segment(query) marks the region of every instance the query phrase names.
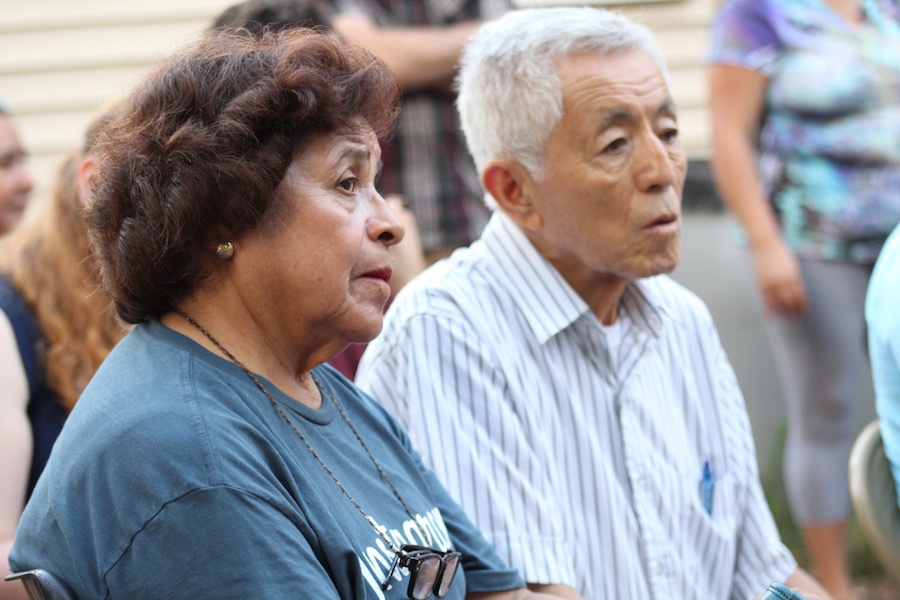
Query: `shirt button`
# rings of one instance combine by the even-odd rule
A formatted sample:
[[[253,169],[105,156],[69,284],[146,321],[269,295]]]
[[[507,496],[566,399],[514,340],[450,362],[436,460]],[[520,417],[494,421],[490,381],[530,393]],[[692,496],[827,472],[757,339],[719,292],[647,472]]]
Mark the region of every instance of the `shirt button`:
[[[661,575],[665,573],[665,566],[663,562],[657,562],[655,567],[656,573],[657,575]]]

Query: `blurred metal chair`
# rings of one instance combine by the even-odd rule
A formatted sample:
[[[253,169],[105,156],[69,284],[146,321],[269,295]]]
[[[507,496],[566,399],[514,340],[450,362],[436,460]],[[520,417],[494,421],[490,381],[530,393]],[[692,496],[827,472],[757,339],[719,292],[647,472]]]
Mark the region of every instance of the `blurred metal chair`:
[[[75,596],[61,579],[49,572],[42,569],[31,570],[15,573],[5,577],[5,581],[21,581],[25,588],[30,600],[77,600]]]
[[[849,461],[849,482],[852,501],[862,532],[887,575],[900,586],[900,512],[896,488],[890,464],[885,454],[879,426],[879,420],[875,419],[864,428],[855,441]]]

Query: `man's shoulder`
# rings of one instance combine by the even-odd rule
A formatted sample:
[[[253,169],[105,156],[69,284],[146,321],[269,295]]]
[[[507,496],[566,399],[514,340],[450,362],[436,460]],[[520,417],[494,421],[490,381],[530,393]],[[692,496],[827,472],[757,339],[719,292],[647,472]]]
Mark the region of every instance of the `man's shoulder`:
[[[674,316],[709,316],[709,310],[704,301],[694,292],[668,275],[657,275],[639,281],[639,288],[650,303],[659,307]]]
[[[512,340],[521,338],[523,329],[521,303],[523,299],[517,296],[500,279],[499,274],[480,257],[468,254],[468,248],[450,258],[436,263],[404,288],[395,298],[385,316],[383,331],[368,347],[391,353],[398,345],[407,347],[413,352],[421,343],[452,339],[474,345],[497,348],[507,346]],[[376,353],[367,349],[369,355]]]
[[[463,315],[471,315],[474,307],[484,306],[485,302],[506,302],[510,296],[500,280],[495,277],[489,265],[485,264],[477,254],[477,250],[470,248],[464,248],[456,251],[451,257],[438,262],[427,269],[401,290],[391,305],[388,315],[407,319],[417,315],[441,315],[449,317]]]

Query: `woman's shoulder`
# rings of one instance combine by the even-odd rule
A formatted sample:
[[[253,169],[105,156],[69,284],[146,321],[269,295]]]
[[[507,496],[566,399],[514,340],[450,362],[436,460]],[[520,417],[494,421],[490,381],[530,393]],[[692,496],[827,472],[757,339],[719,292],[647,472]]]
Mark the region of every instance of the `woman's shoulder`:
[[[13,284],[7,275],[1,272],[0,273],[0,306],[5,307],[7,302],[14,303],[24,306],[24,299],[19,291]]]
[[[111,497],[110,503],[121,508],[127,505],[131,522],[121,527],[136,529],[166,504],[200,489],[232,486],[239,470],[231,464],[241,459],[228,450],[228,445],[248,446],[236,439],[242,430],[253,431],[250,427],[240,428],[232,424],[230,437],[222,432],[229,428],[214,407],[214,398],[227,398],[225,383],[209,385],[218,379],[194,359],[190,352],[169,343],[150,328],[140,325],[120,342],[100,368],[71,413],[55,446],[46,471],[49,494],[54,497],[76,491],[83,497]]]
[[[880,11],[882,16],[887,19],[896,23],[900,20],[900,0],[875,0],[874,5]]]
[[[766,0],[730,0],[724,4],[717,14],[712,24],[710,46],[710,61],[715,64],[727,64],[767,72],[783,43],[784,28],[783,24],[785,17],[783,4]]]
[[[0,334],[0,356],[3,360],[7,377],[18,379],[24,374],[26,386],[25,396],[28,400],[37,399],[43,404],[51,405],[56,403],[57,398],[49,388],[46,379],[46,374],[39,356],[39,350],[43,337],[37,319],[21,293],[5,275],[0,274],[0,318],[3,322]],[[14,382],[10,387],[20,384]],[[19,360],[14,360],[17,355]]]
[[[20,345],[26,340],[34,344],[40,336],[39,329],[34,314],[27,304],[22,294],[5,275],[0,274],[0,310],[6,317],[12,326]]]
[[[121,340],[104,361],[90,382],[70,415],[59,441],[71,454],[92,453],[99,457],[114,457],[108,467],[117,468],[115,463],[141,465],[146,469],[156,468],[167,469],[168,465],[158,463],[184,463],[183,468],[196,464],[205,465],[203,458],[208,452],[209,428],[204,398],[216,394],[207,383],[218,379],[205,373],[190,352],[173,341],[160,324],[140,324]],[[83,456],[85,462],[91,461],[89,456]]]

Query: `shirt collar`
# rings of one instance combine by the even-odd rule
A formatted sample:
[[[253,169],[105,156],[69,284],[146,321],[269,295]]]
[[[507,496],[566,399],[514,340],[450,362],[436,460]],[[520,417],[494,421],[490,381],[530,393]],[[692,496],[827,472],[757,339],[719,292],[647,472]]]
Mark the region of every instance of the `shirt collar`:
[[[588,305],[555,268],[535,247],[520,228],[500,210],[495,210],[482,236],[486,254],[496,262],[498,272],[494,274],[495,280],[508,289],[513,300],[528,323],[539,343],[543,344],[570,326],[583,315],[591,313]],[[671,315],[653,289],[641,280],[628,285],[620,303],[620,315],[656,335],[662,325],[662,315]]]

